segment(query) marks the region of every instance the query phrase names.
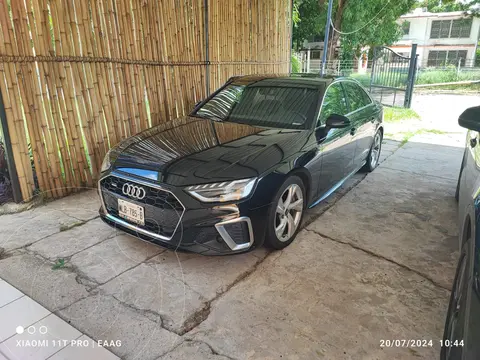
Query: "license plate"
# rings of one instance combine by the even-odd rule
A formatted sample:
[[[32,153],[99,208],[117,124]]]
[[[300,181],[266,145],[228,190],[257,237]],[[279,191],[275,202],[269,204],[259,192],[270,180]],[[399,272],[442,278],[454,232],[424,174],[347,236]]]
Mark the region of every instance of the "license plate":
[[[118,211],[120,217],[140,225],[145,225],[144,218],[144,207],[119,199],[118,200]]]

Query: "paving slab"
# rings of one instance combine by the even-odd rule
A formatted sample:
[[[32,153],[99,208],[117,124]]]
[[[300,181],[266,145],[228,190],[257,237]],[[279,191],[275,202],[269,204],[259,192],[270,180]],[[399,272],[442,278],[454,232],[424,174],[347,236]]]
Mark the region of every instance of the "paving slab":
[[[77,330],[53,314],[49,315],[25,328],[26,329],[22,334],[17,334],[0,344],[0,348],[5,355],[12,359],[36,359],[40,360],[47,359],[59,350],[63,348],[70,342],[79,338],[82,334]],[[44,345],[30,346],[26,344],[28,341],[31,344],[43,342]]]
[[[1,279],[0,280],[0,308],[10,303],[23,296],[23,294],[17,289],[5,281]]]
[[[464,148],[453,146],[442,146],[420,142],[422,138],[414,138],[404,146],[400,148],[382,164],[383,167],[408,172],[414,174],[438,177],[457,180],[464,150]]]
[[[110,296],[98,294],[81,300],[56,314],[91,338],[97,340],[121,342],[120,346],[109,346],[108,349],[121,358],[127,360],[140,359],[145,360],[156,359],[173,349],[181,341],[179,336],[162,328],[160,319],[154,322],[140,312],[125,305]]]
[[[120,301],[142,311],[147,311],[151,314],[158,314],[162,320],[163,327],[180,334],[184,329],[184,325],[191,316],[205,306],[206,300],[199,294],[191,289],[188,285],[172,276],[160,265],[152,263],[148,265],[142,264],[124,273],[99,288],[102,292],[113,296]]]
[[[29,254],[20,254],[0,260],[0,277],[12,284],[18,289],[33,298],[51,311],[59,309],[71,304],[80,299],[89,295],[85,286],[77,282],[77,274],[73,272],[69,268],[54,270],[52,268],[52,263],[36,256]]]
[[[77,271],[90,280],[99,284],[103,284],[127,270],[164,251],[165,249],[150,243],[142,241],[129,235],[119,232],[116,236],[91,247],[73,256],[69,262]]]
[[[253,254],[258,253],[265,255],[268,253],[260,249],[248,253],[229,256],[216,256],[208,257],[196,254],[191,254],[171,251],[169,250],[151,259],[148,263],[155,265],[155,269],[160,273],[170,276],[183,282],[206,299],[210,300],[219,294],[225,291],[237,280],[252,270],[261,259]]]
[[[59,232],[63,229],[79,224],[82,221],[71,217],[60,211],[55,209],[45,209],[42,211],[28,211],[18,214],[0,215],[0,247],[7,251],[23,247],[32,244],[41,239]]]
[[[225,356],[214,353],[213,349],[209,348],[211,347],[205,343],[196,341],[185,341],[177,347],[171,352],[159,358],[158,360],[186,360],[184,359],[193,360],[229,360],[229,358]]]
[[[385,169],[383,165],[372,173],[360,184],[307,228],[334,239],[354,244],[423,273],[446,288],[451,286],[456,265],[458,243],[456,205],[454,198],[456,181],[422,176],[400,171]]]
[[[118,234],[122,234],[119,231],[108,226],[100,219],[95,219],[73,228],[67,231],[60,232],[50,236],[28,247],[28,250],[36,253],[46,258],[54,260],[61,258],[67,258],[83,250]]]
[[[70,345],[62,349],[47,360],[81,360],[90,359],[94,360],[98,359],[105,360],[119,360],[119,358],[101,346],[97,346],[95,341],[84,335],[83,335],[72,345]],[[82,344],[81,348],[78,344]]]
[[[448,291],[433,285],[420,276],[399,266],[353,248],[324,238],[310,231],[303,230],[295,242],[285,250],[271,255],[259,267],[256,272],[214,302],[209,318],[188,334],[188,338],[207,342],[217,353],[240,359],[398,359],[415,358],[432,359],[438,356],[439,348],[438,341],[441,337],[448,296]],[[431,339],[435,345],[431,348],[381,348],[380,339]]]
[[[35,209],[36,212],[55,210],[62,212],[70,216],[83,221],[87,221],[99,216],[98,212],[100,205],[100,201],[97,189],[90,189],[73,195],[59,199],[55,201],[46,204],[45,206]]]
[[[17,327],[20,326],[26,328],[49,315],[50,312],[39,304],[30,298],[25,296],[22,296],[17,300],[6,305],[0,308],[0,317],[1,321],[0,334],[0,343],[2,343],[6,340],[14,336],[15,336]]]

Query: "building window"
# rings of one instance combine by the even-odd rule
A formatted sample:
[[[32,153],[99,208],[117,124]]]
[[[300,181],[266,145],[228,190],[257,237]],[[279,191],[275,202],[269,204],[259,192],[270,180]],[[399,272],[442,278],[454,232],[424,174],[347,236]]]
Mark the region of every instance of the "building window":
[[[404,21],[401,26],[402,28],[402,32],[404,36],[409,35],[410,29],[410,22],[408,21]]]
[[[433,39],[454,38],[466,38],[470,37],[471,30],[472,24],[472,19],[459,19],[455,20],[436,20],[432,21],[431,32],[429,37]]]
[[[311,51],[311,53],[310,58],[313,59],[320,59],[321,57],[321,51],[317,51],[319,50],[315,51]]]
[[[446,51],[442,50],[440,51],[429,51],[428,55],[428,59],[427,66],[440,66],[453,65],[457,65],[459,61],[461,61],[461,65],[465,65],[465,60],[467,56],[467,50],[454,50]]]

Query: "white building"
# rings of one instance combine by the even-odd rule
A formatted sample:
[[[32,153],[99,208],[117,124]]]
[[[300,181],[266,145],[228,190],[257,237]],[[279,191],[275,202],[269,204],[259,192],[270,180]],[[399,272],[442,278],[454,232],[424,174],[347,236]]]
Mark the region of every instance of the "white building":
[[[480,18],[470,17],[466,17],[464,11],[439,13],[430,13],[423,9],[417,9],[412,13],[401,16],[399,22],[402,26],[404,34],[401,39],[391,46],[395,51],[405,56],[409,56],[411,52],[411,44],[417,43],[417,53],[419,56],[418,65],[421,67],[432,66],[442,66],[445,64],[453,64],[458,65],[459,61],[462,66],[473,66],[475,61],[475,55],[480,34]]]

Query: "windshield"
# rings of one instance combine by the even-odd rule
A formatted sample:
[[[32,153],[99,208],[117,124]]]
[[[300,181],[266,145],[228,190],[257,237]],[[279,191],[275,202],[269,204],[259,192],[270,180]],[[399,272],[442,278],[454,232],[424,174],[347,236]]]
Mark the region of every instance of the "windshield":
[[[265,86],[259,82],[249,85],[228,85],[201,107],[194,115],[217,120],[241,123],[258,126],[274,127],[296,129],[306,129],[310,124],[316,107],[318,96],[318,90],[309,88],[290,86]]]

